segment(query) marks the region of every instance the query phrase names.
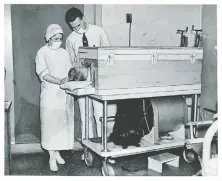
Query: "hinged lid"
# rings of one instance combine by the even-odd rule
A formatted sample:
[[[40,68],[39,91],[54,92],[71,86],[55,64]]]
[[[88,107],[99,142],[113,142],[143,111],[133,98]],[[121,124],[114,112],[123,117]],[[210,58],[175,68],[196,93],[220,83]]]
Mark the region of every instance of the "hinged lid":
[[[203,59],[203,50],[202,48],[180,47],[104,47],[98,47],[90,48],[86,47],[88,48],[80,48],[79,50],[80,58],[85,58],[98,59],[101,61],[107,61],[107,64],[111,66],[116,64],[116,61],[124,58],[126,60],[136,60],[134,59],[143,60],[150,60],[154,66],[159,60],[188,60],[193,64],[198,59]]]

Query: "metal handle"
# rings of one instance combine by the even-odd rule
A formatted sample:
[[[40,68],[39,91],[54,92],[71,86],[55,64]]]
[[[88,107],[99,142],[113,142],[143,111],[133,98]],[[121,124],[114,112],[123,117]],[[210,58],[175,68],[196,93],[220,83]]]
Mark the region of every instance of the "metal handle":
[[[156,65],[158,60],[158,54],[156,53],[152,53],[151,56],[151,63],[154,65]]]
[[[114,56],[114,54],[110,53],[108,56],[107,61],[107,65],[112,66],[116,64]]]
[[[190,61],[193,65],[195,63],[196,59],[196,53],[194,51],[191,55],[190,53]]]

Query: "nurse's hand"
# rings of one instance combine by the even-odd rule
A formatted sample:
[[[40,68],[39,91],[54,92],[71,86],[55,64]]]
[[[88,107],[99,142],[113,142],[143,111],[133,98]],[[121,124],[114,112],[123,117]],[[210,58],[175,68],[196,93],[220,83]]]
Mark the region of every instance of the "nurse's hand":
[[[71,91],[78,89],[89,88],[91,87],[91,82],[87,81],[70,81],[68,82],[67,82],[63,84],[60,85],[60,88],[63,89],[67,89]]]
[[[69,78],[67,77],[66,77],[62,79],[60,83],[60,85],[65,83],[68,82]]]

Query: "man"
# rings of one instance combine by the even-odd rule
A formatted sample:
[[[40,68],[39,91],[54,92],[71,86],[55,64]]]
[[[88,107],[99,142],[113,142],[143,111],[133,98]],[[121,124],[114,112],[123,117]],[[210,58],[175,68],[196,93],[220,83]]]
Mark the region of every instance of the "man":
[[[71,59],[76,67],[80,66],[80,63],[78,59],[78,53],[79,47],[84,47],[82,46],[89,47],[101,47],[110,46],[109,40],[106,33],[101,27],[87,23],[86,19],[83,14],[79,9],[73,7],[73,8],[69,9],[66,14],[66,21],[67,23],[73,31],[68,37],[66,41],[66,48],[70,55]],[[101,123],[99,119],[103,114],[103,109],[102,103],[101,103],[97,101],[93,100],[94,115],[96,122],[97,132],[97,136],[101,138]],[[82,125],[82,138],[85,138],[85,98],[80,98],[78,99],[80,110],[81,119]],[[116,105],[109,105],[108,108],[109,115],[110,111],[112,115],[115,115],[116,109]],[[89,121],[90,125],[89,126],[89,137],[93,137],[93,130],[91,121]]]
[[[66,21],[67,23],[73,31],[68,37],[66,41],[66,48],[70,54],[71,60],[75,62],[73,63],[76,64],[77,63],[78,51],[79,47],[86,46],[93,47],[93,46],[97,47],[101,47],[110,46],[109,40],[106,33],[101,27],[94,25],[88,24],[83,14],[79,9],[75,8],[72,8],[66,12]]]

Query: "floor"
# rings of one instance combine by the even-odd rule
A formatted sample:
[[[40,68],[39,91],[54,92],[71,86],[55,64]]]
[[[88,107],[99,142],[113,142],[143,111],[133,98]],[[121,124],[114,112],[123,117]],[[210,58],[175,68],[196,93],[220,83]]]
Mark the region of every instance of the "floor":
[[[122,176],[189,176],[193,175],[200,170],[200,165],[198,161],[196,161],[190,164],[186,163],[183,159],[182,154],[183,149],[175,149],[171,150],[167,150],[160,152],[154,152],[146,154],[137,155],[124,157],[116,159],[116,163],[115,166],[117,171],[117,175]],[[54,173],[49,170],[48,159],[48,154],[44,153],[33,154],[29,155],[19,155],[13,156],[12,161],[12,175],[31,175],[35,176],[44,175],[50,175],[73,176],[101,176],[101,157],[96,156],[94,164],[92,168],[87,167],[84,162],[80,160],[81,155],[83,151],[74,152],[68,151],[64,151],[60,153],[66,161],[66,165],[59,165],[59,171],[56,173]],[[180,165],[178,169],[174,167],[166,165],[163,166],[163,173],[161,174],[151,170],[148,170],[147,161],[147,157],[163,152],[167,152],[175,154],[180,156]]]

